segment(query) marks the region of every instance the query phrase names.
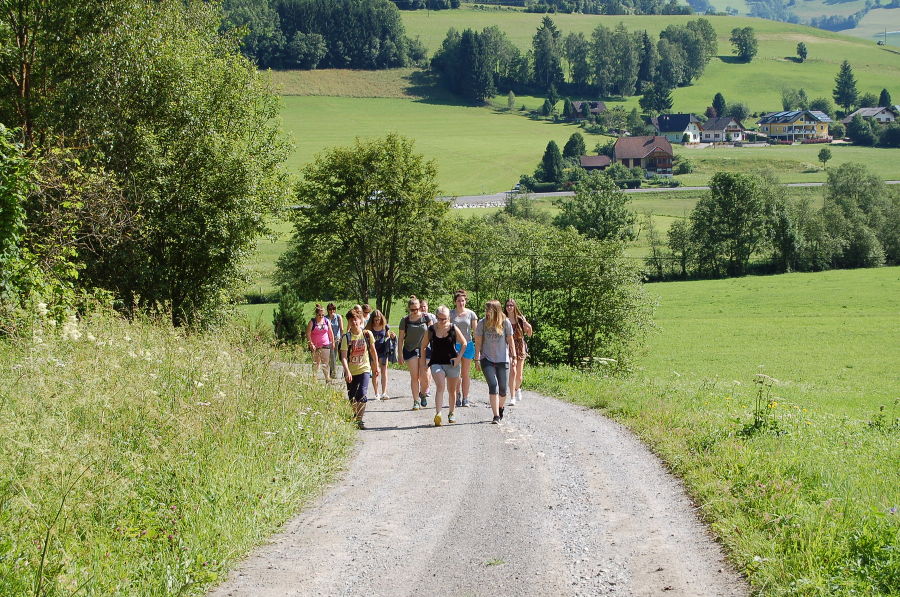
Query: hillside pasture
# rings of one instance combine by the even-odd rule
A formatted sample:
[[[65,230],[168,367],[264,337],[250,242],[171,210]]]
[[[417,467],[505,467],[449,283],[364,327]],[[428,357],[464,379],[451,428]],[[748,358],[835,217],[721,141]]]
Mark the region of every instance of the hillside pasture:
[[[701,512],[730,553],[730,558],[748,577],[757,594],[772,596],[896,595],[900,571],[896,550],[900,527],[900,469],[898,462],[900,352],[900,272],[898,267],[647,285],[645,290],[658,297],[657,332],[651,336],[645,359],[631,377],[621,378],[556,369],[527,367],[525,386],[597,408],[635,430],[684,479]]]
[[[841,60],[850,60],[861,92],[879,92],[886,82],[900,80],[900,56],[870,41],[805,26],[753,18],[709,16],[709,20],[719,35],[719,56],[712,59],[701,78],[691,86],[676,89],[673,94],[675,110],[702,112],[717,92],[723,93],[727,101],[742,101],[754,112],[781,110],[781,92],[784,87],[803,87],[810,97],[830,97]],[[462,9],[451,11],[404,11],[403,18],[409,35],[419,37],[431,53],[438,48],[449,27],[482,29],[491,25],[498,25],[520,49],[527,50],[543,15],[513,11],[487,11]],[[670,24],[680,24],[697,17],[663,15],[643,16],[626,15],[616,16],[555,14],[552,18],[563,34],[580,31],[588,36],[599,23],[612,28],[622,21],[631,31],[645,29],[654,36]],[[729,39],[732,28],[753,26],[759,40],[759,54],[750,64],[735,61]],[[809,59],[803,64],[795,62],[796,46],[802,40],[808,47]]]

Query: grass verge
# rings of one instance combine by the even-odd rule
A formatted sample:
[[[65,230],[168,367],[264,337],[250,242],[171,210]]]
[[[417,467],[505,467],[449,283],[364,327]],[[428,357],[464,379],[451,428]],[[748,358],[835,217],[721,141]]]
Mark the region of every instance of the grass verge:
[[[273,364],[291,359],[292,354],[275,349],[236,328],[200,335],[186,335],[163,325],[128,323],[112,316],[93,316],[65,339],[45,322],[35,328],[35,340],[0,343],[0,595],[153,595],[198,594],[223,577],[229,566],[275,530],[323,487],[343,463],[355,438],[347,404],[337,394]]]
[[[660,295],[659,334],[653,339],[642,369],[626,380],[545,367],[526,368],[526,386],[597,409],[630,427],[647,442],[685,483],[739,570],[746,573],[756,592],[767,595],[896,595],[900,582],[900,428],[897,389],[900,385],[900,271],[898,267],[701,282],[654,284],[648,289]]]

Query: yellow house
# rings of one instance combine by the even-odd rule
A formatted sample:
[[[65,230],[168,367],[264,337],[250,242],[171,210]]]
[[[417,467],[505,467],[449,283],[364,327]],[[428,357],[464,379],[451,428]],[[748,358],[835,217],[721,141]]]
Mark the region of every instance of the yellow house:
[[[829,123],[833,121],[822,111],[797,110],[771,113],[761,118],[758,122],[761,132],[765,133],[769,138],[777,140],[796,141],[815,139],[829,139]]]

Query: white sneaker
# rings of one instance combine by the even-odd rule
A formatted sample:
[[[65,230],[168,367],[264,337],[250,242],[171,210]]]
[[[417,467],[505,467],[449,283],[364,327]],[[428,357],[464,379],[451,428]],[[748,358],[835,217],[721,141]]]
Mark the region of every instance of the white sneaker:
[[[380,400],[384,401],[389,399],[390,398],[388,394],[385,393],[380,395]]]
[[[516,391],[516,395],[515,397],[518,402],[521,402],[523,398],[522,395],[521,389],[519,389]]]
[[[509,401],[507,405],[512,406],[516,405],[517,401],[517,399],[515,395],[513,395]]]
[[[381,399],[381,395],[377,393],[376,393],[373,399],[374,400],[376,401]]]

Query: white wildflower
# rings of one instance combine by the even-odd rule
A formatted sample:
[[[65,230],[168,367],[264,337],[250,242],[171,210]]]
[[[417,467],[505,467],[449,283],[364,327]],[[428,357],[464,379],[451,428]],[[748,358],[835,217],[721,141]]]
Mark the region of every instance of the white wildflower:
[[[79,339],[83,335],[78,328],[78,323],[76,315],[70,315],[62,326],[62,335],[63,339],[75,341]]]
[[[38,302],[36,308],[37,314],[42,317],[46,317],[49,312],[46,303],[42,302]]]
[[[138,356],[133,350],[129,350],[127,354],[127,356],[128,356],[132,358],[137,358]]]
[[[86,336],[86,337],[89,341],[94,342],[96,341],[96,337],[93,334],[89,333]]]
[[[195,385],[197,388],[201,388],[205,385],[201,382],[196,380]]]
[[[217,399],[222,399],[226,398],[226,396],[225,392],[221,391],[215,392],[217,393],[213,396]]]
[[[211,404],[211,402],[201,402],[203,401],[195,403],[198,406],[210,406]]]

